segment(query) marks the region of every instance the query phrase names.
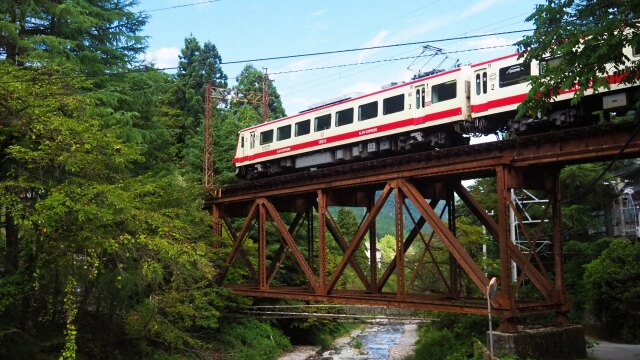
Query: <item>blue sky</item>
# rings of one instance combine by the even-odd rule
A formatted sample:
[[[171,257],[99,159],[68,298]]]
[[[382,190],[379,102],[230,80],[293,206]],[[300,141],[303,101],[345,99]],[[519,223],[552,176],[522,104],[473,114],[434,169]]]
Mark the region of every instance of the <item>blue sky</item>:
[[[204,0],[141,0],[135,11],[149,11],[150,18],[143,32],[148,38],[149,48],[146,58],[154,61],[157,67],[171,67],[177,65],[179,50],[184,45],[184,38],[192,34],[202,43],[209,40],[216,45],[224,62],[403,43],[530,29],[532,25],[524,20],[533,11],[536,1],[518,0],[433,0],[429,1],[333,0],[228,0],[158,11],[154,9],[197,3]],[[311,104],[352,92],[372,92],[391,82],[407,81],[426,61],[408,59],[319,70],[284,73],[288,71],[419,56],[422,51],[422,44],[387,49],[371,50],[291,59],[250,62],[257,68],[267,67],[282,98],[287,114],[293,114],[305,109]],[[500,46],[492,49],[440,55],[430,60],[422,70],[428,70],[443,61],[441,68],[450,68],[457,59],[464,64],[498,57],[516,51],[510,45],[521,37],[523,33],[432,43],[447,52],[494,46]],[[244,64],[222,65],[232,85]]]

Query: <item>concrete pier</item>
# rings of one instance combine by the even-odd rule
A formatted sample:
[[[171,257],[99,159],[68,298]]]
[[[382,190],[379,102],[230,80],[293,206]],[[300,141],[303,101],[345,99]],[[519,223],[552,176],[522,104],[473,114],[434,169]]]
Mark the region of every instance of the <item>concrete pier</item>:
[[[557,327],[551,327],[528,329],[522,329],[515,333],[493,332],[493,339],[494,357],[506,355],[515,355],[520,359],[552,360],[579,359],[586,359],[586,342],[582,326],[576,325],[575,326]],[[487,333],[487,349],[489,346],[489,333]]]

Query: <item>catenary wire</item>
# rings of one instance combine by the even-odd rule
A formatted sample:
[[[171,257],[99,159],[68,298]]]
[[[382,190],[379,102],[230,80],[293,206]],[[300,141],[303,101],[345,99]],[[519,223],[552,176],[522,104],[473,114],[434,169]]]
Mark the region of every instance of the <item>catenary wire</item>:
[[[178,5],[161,8],[159,8],[148,10],[142,10],[141,12],[145,13],[161,11],[174,9],[199,5],[217,2],[222,1],[220,0],[207,0],[209,1],[204,1],[193,3]]]
[[[432,43],[470,39],[493,36],[500,35],[504,35],[527,32],[533,31],[536,29],[523,29],[521,30],[517,30],[493,33],[486,34],[470,35],[455,37],[436,39],[404,43],[400,43],[385,45],[347,49],[328,51],[307,53],[290,55],[268,57],[262,58],[258,58],[247,60],[238,60],[221,62],[221,64],[226,65],[242,63],[288,59],[313,56],[326,55],[359,51],[381,49],[425,44]]]
[[[310,56],[330,55],[331,54],[385,48],[399,47],[404,46],[409,46],[434,42],[439,42],[468,39],[493,36],[497,35],[519,33],[532,31],[532,29],[527,29],[523,30],[518,30],[503,32],[463,36],[457,37],[436,39],[409,43],[402,43],[371,47],[356,48],[340,50],[311,53],[280,56],[265,58],[261,58],[222,62],[219,65],[225,65],[243,63],[250,63],[260,61],[276,60],[283,59]],[[100,74],[81,74],[53,76],[43,76],[43,78],[50,79],[81,78],[91,78],[107,76],[114,76],[145,72],[156,71],[177,70],[178,66],[173,67],[153,68],[147,67],[138,69]],[[1,81],[0,84],[12,83],[29,82],[33,81],[33,79]]]
[[[363,65],[397,61],[410,59],[414,59],[427,57],[430,55],[420,55],[416,56],[411,56],[396,58],[392,58],[368,61],[364,62],[352,63],[318,67],[302,69],[290,70],[270,73],[269,75],[275,75],[293,73],[311,71],[346,67]],[[484,50],[508,47],[514,46],[514,44],[510,44],[506,45],[500,45],[468,49],[444,52],[440,53],[442,55]]]

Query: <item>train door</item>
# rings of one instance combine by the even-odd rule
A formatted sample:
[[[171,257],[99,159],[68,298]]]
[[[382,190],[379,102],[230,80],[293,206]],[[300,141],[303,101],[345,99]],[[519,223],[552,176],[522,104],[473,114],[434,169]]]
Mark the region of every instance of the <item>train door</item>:
[[[488,90],[488,72],[486,68],[475,70],[474,75],[474,80],[475,84],[473,93],[472,110],[474,113],[486,111],[488,110],[487,96]]]
[[[415,87],[415,93],[414,114],[416,119],[420,117],[421,116],[423,116],[425,107],[429,104],[427,104],[425,89],[425,85],[420,85]]]
[[[251,131],[249,137],[249,154],[252,155],[253,155],[255,147],[256,140],[256,136],[255,131]]]

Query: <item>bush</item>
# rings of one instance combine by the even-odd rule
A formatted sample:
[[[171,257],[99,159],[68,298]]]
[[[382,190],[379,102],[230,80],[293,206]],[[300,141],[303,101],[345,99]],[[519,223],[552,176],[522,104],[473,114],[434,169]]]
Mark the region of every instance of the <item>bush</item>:
[[[227,323],[220,328],[222,336],[220,343],[228,355],[224,358],[239,359],[264,360],[276,359],[282,352],[290,349],[291,345],[282,332],[266,323],[251,319],[246,319]]]
[[[587,307],[592,313],[602,321],[607,335],[610,339],[631,342],[640,342],[640,315],[637,311],[640,307],[640,269],[637,265],[640,261],[640,245],[632,243],[627,240],[619,239],[612,242],[610,247],[603,251],[601,255],[587,266],[584,275],[584,279]]]
[[[487,328],[486,318],[481,316],[442,313],[434,316],[438,319],[432,323],[423,325],[420,330],[419,337],[416,347],[414,359],[442,359],[451,360],[470,359],[474,358],[474,353],[473,344],[476,339],[481,339],[483,344]]]

